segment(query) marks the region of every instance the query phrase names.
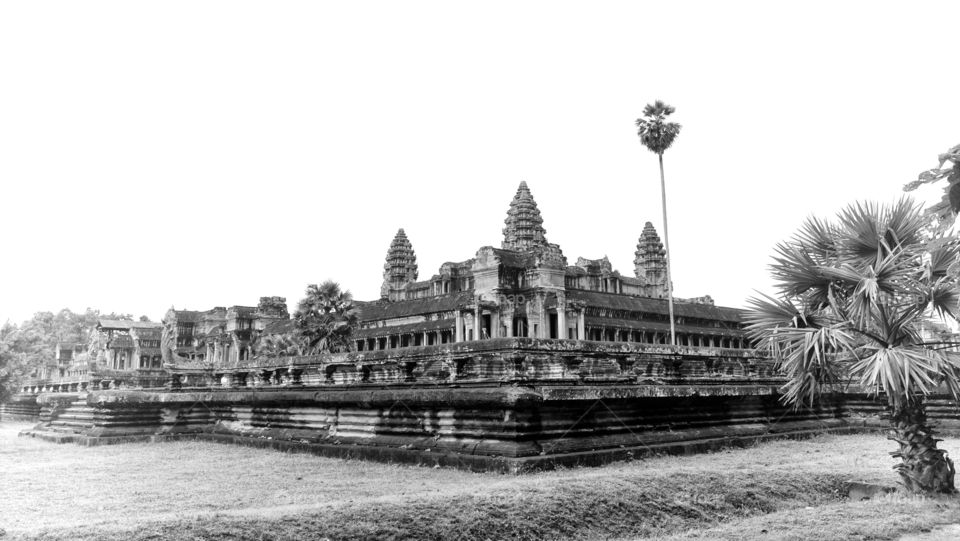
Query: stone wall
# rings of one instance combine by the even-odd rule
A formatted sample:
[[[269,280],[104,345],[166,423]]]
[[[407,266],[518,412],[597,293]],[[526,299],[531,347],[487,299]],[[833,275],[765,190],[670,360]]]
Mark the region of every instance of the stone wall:
[[[32,393],[18,393],[7,402],[0,404],[0,421],[26,421],[35,422],[39,420],[40,412],[40,407],[37,401],[37,395]]]
[[[653,453],[699,450],[775,437],[798,436],[826,431],[874,430],[883,426],[881,405],[859,394],[839,395],[814,408],[795,411],[781,405],[777,391],[781,383],[770,362],[743,351],[527,339],[501,339],[384,351],[281,359],[219,370],[172,369],[168,390],[93,390],[83,393],[41,393],[36,400],[42,406],[41,423],[26,435],[90,445],[129,441],[192,438],[351,457],[511,471],[565,464],[590,464]],[[960,419],[951,403],[935,400],[930,403],[931,416],[960,427]]]

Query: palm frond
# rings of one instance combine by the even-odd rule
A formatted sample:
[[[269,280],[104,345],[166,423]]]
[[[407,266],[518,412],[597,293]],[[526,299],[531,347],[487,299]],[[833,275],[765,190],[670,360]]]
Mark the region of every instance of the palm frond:
[[[840,227],[837,240],[838,250],[843,258],[855,265],[864,265],[869,264],[876,260],[881,248],[880,212],[876,204],[870,202],[862,203],[858,202],[843,209],[839,216]]]
[[[830,327],[822,327],[815,329],[789,329],[777,333],[771,348],[780,371],[786,376],[788,381],[782,389],[784,401],[798,407],[804,404],[812,405],[826,387],[838,383],[844,373],[844,362],[856,358],[856,341],[854,337],[841,329]]]
[[[763,293],[757,292],[762,298],[752,297],[747,299],[747,303],[750,308],[745,317],[746,329],[749,337],[753,340],[760,342],[780,328],[799,328],[806,327],[806,322],[804,316],[792,302],[786,298],[777,299]]]
[[[958,314],[958,307],[960,307],[960,287],[954,280],[943,277],[938,280],[930,287],[928,300],[933,309],[941,319],[946,320],[948,317],[954,320],[960,320],[960,314]]]
[[[809,254],[812,259],[821,265],[826,265],[836,259],[837,251],[835,236],[835,228],[830,224],[815,217],[808,217],[792,240],[792,244],[798,245]]]
[[[872,350],[851,366],[851,375],[859,379],[862,385],[877,394],[885,393],[890,401],[894,405],[911,400],[915,393],[930,394],[939,383],[943,368],[943,356],[937,352],[921,347],[879,347]]]
[[[883,238],[891,250],[898,247],[916,245],[922,241],[922,232],[926,225],[926,220],[922,218],[921,206],[908,197],[902,197],[890,207],[885,209],[882,214],[881,220],[884,225]]]
[[[944,277],[949,273],[951,266],[957,262],[960,255],[960,246],[953,237],[946,239],[936,239],[932,242],[937,242],[937,247],[931,250],[929,254],[928,268],[929,278],[938,279]]]
[[[826,302],[826,292],[832,280],[830,277],[824,275],[822,266],[807,252],[800,247],[789,243],[780,243],[775,248],[774,262],[770,266],[771,274],[778,283],[778,289],[783,296],[797,296],[802,295],[813,289],[820,290],[819,298]]]

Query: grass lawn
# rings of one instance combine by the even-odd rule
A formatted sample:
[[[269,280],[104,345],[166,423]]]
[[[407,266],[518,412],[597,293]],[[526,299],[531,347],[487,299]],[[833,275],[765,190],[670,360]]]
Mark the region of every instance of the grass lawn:
[[[570,469],[517,476],[351,461],[208,443],[127,444],[89,448],[53,444],[15,436],[26,424],[0,423],[0,526],[5,532],[0,539],[156,540],[161,539],[254,540],[320,538],[341,539],[637,539],[651,537],[677,539],[889,539],[960,521],[960,498],[932,499],[896,494],[856,503],[843,498],[845,481],[896,484],[890,443],[882,436],[825,436],[803,441],[774,441],[751,448],[682,457],[661,457],[594,468]],[[960,438],[941,442],[948,451],[960,449]]]

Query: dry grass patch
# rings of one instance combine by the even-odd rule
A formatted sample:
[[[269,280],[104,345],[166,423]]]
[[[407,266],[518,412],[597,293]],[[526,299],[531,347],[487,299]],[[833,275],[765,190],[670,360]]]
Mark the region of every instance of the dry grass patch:
[[[798,441],[774,441],[753,448],[682,457],[661,457],[594,468],[574,469],[515,476],[343,460],[200,442],[133,444],[88,448],[15,437],[25,425],[0,424],[0,525],[11,539],[159,539],[256,540],[328,537],[332,539],[453,539],[634,538],[668,536],[741,539],[739,532],[758,532],[756,539],[809,538],[812,530],[826,540],[861,530],[876,538],[929,526],[957,511],[956,502],[905,498],[853,503],[840,499],[845,481],[895,484],[890,442],[878,435],[828,436]],[[821,535],[819,520],[837,524],[835,537]],[[943,446],[955,450],[960,441],[948,439]],[[837,520],[846,514],[857,519]]]

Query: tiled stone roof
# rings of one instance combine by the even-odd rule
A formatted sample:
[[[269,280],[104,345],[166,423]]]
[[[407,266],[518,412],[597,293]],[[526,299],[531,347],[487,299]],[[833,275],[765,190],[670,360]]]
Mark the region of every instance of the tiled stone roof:
[[[359,307],[361,321],[381,320],[423,314],[435,313],[455,310],[459,306],[472,303],[473,295],[472,289],[452,294],[426,298],[391,302],[380,302],[366,303]]]
[[[624,319],[596,317],[589,316],[585,318],[585,326],[604,327],[645,331],[652,331],[669,332],[670,326],[668,322],[641,321]],[[676,325],[674,330],[678,333],[691,333],[703,335],[710,335],[740,337],[746,336],[745,331],[734,329],[726,329],[714,327],[708,327],[689,325]]]
[[[153,322],[146,322],[126,320],[100,319],[98,321],[98,327],[105,329],[158,329],[162,327],[161,323]]]
[[[668,301],[664,299],[645,298],[626,295],[580,290],[567,290],[566,296],[568,300],[575,300],[584,302],[589,306],[621,310],[662,314],[669,314]],[[742,320],[743,311],[739,309],[700,304],[674,302],[674,311],[676,316],[738,322]]]
[[[521,252],[505,249],[499,249],[493,248],[493,252],[497,255],[502,265],[515,268],[529,268],[534,267],[536,263],[534,254],[530,252]]]
[[[400,334],[442,330],[454,330],[455,324],[455,319],[443,319],[437,320],[406,324],[402,325],[370,328],[353,332],[352,338],[361,339],[373,337],[386,336],[394,334]]]
[[[265,327],[263,331],[263,335],[284,334],[295,331],[296,323],[293,319],[283,319],[270,322]]]

